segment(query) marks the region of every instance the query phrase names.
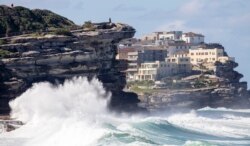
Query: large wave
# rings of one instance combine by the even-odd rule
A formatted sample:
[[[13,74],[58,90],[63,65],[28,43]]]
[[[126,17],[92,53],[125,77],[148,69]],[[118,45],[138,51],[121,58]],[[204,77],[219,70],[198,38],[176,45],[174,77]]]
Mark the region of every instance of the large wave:
[[[26,124],[15,131],[0,134],[0,146],[83,146],[96,145],[100,146],[105,145],[129,145],[133,146],[142,145],[148,146],[152,145],[183,145],[187,146],[196,145],[237,145],[246,146],[250,145],[250,110],[234,110],[222,108],[215,109],[211,108],[206,108],[186,113],[167,114],[148,117],[139,115],[129,116],[124,115],[119,117],[114,115],[109,112],[107,107],[109,102],[110,96],[103,88],[101,83],[96,79],[89,81],[85,78],[80,77],[67,81],[62,85],[55,86],[45,82],[36,84],[19,97],[10,103],[12,110],[11,116],[16,119],[22,121]]]

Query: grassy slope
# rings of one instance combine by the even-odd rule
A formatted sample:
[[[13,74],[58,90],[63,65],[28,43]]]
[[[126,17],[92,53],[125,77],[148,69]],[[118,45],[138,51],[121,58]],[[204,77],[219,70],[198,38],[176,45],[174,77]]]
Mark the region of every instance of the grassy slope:
[[[52,12],[48,10],[38,10],[40,9],[31,10],[27,8],[19,6],[13,8],[2,5],[0,5],[0,35],[10,34],[13,33],[27,31],[36,31],[43,30],[47,28],[62,28],[74,26],[75,24],[71,21],[66,18]]]

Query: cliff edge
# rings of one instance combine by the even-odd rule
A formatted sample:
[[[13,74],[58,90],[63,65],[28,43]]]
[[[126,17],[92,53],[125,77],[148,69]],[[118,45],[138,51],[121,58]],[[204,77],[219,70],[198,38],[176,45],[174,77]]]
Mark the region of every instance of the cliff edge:
[[[202,72],[197,74],[193,74],[180,78],[173,83],[168,83],[169,86],[164,89],[158,88],[149,93],[141,94],[139,97],[141,101],[140,105],[150,110],[160,110],[166,109],[170,110],[197,109],[207,107],[217,108],[221,107],[241,109],[250,108],[250,92],[247,88],[247,82],[240,81],[243,75],[234,70],[238,65],[238,63],[231,61],[224,62],[218,62],[209,65],[214,69],[205,71],[204,67]],[[175,77],[171,77],[172,80]]]
[[[96,77],[103,83],[104,88],[112,93],[110,105],[112,109],[127,111],[133,110],[138,110],[137,104],[139,101],[136,94],[123,92],[123,89],[126,84],[125,74],[121,71],[126,70],[126,66],[121,65],[121,63],[115,59],[117,48],[117,43],[123,39],[134,37],[135,29],[130,26],[124,24],[107,22],[108,23],[92,23],[80,29],[68,32],[58,33],[54,34],[49,32],[27,34],[23,35],[1,38],[4,43],[0,45],[0,114],[4,114],[9,113],[10,109],[9,110],[8,102],[21,94],[30,87],[34,83],[44,81],[48,81],[52,83],[60,83],[67,79],[77,76],[84,76],[90,79]]]

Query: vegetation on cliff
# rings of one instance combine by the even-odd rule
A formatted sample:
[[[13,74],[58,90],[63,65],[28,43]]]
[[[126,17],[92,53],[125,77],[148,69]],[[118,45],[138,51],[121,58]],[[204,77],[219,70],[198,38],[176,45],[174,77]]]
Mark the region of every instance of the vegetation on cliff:
[[[19,6],[15,7],[10,7],[2,5],[0,5],[0,36],[7,35],[5,36],[11,35],[17,33],[29,31],[43,31],[49,29],[66,28],[71,27],[76,25],[71,21],[66,18],[52,12],[48,10],[43,10],[37,9],[31,10],[27,8]]]

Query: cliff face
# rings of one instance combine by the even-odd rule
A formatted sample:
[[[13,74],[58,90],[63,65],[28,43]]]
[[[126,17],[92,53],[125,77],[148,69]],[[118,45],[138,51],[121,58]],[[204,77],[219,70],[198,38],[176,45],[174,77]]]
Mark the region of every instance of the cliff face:
[[[214,75],[209,75],[203,74],[196,80],[200,82],[206,79],[205,87],[199,88],[196,87],[192,89],[188,88],[178,89],[164,89],[153,92],[149,94],[145,94],[140,96],[142,106],[149,109],[149,110],[170,109],[176,110],[176,108],[181,109],[191,109],[207,107],[211,107],[218,108],[216,107],[239,108],[250,108],[250,93],[247,89],[247,82],[241,82],[240,79],[244,76],[233,69],[239,65],[232,61],[228,61],[224,63],[216,62],[215,67]],[[209,82],[214,80],[214,83]],[[193,81],[188,80],[189,83]]]
[[[120,71],[126,70],[115,58],[117,49],[116,45],[120,40],[133,37],[135,30],[129,25],[108,23],[106,25],[111,26],[107,29],[97,29],[94,31],[85,31],[81,30],[73,32],[73,36],[52,35],[34,36],[22,36],[9,38],[6,45],[1,45],[0,50],[7,52],[7,55],[0,59],[0,94],[0,113],[8,113],[9,111],[8,103],[9,101],[22,93],[32,85],[32,83],[43,81],[48,81],[53,83],[62,82],[66,79],[69,79],[75,76],[85,76],[89,78],[97,77],[103,84],[106,89],[112,92],[111,108],[129,110],[134,110],[138,107],[136,105],[139,101],[134,93],[126,93],[122,91],[126,83],[125,74]]]

